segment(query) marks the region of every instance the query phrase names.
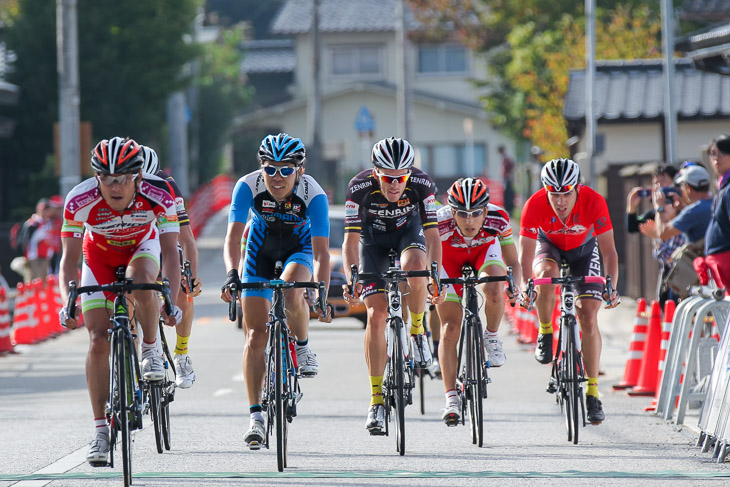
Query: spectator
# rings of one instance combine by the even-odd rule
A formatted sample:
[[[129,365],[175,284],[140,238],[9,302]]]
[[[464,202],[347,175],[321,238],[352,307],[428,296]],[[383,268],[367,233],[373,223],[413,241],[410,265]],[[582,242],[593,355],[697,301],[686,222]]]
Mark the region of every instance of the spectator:
[[[711,142],[709,150],[709,159],[718,178],[719,193],[715,198],[710,222],[706,232],[705,247],[705,261],[718,287],[728,289],[730,285],[730,192],[728,188],[730,184],[730,137],[722,134]]]
[[[24,247],[24,255],[26,262],[23,274],[25,282],[31,281],[36,278],[44,279],[51,271],[51,260],[60,253],[61,210],[64,202],[62,197],[55,196],[49,199],[43,198],[36,204],[36,212],[24,223],[19,239]]]
[[[513,183],[515,163],[506,153],[506,149],[502,144],[498,148],[498,152],[502,158],[501,165],[503,185],[504,185],[504,193],[503,200],[504,208],[509,215],[511,215],[514,208],[514,187]]]
[[[674,166],[662,164],[657,167],[652,176],[652,188],[638,187],[634,187],[629,193],[627,199],[627,232],[632,233],[639,232],[639,224],[647,221],[655,219],[655,212],[653,207],[640,216],[637,216],[639,205],[643,198],[647,198],[651,196],[652,192],[660,188],[674,187],[674,178],[678,170]]]
[[[675,183],[679,185],[686,205],[675,218],[667,222],[662,221],[661,212],[665,211],[667,199],[663,191],[655,191],[653,195],[654,208],[657,215],[655,219],[656,225],[656,236],[662,240],[667,240],[680,234],[684,234],[688,242],[699,245],[703,240],[712,215],[712,197],[710,193],[710,175],[704,167],[697,165],[692,165],[681,170],[675,178]]]

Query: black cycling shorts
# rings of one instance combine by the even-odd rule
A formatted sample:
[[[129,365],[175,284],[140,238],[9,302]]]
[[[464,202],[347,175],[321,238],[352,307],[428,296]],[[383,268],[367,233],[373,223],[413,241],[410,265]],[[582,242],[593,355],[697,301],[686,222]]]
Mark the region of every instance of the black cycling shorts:
[[[385,233],[375,231],[370,227],[363,227],[359,245],[360,267],[360,272],[367,273],[382,273],[388,270],[390,263],[389,253],[391,249],[395,251],[397,261],[405,250],[417,248],[426,253],[426,243],[421,221],[417,218],[411,218],[404,226],[391,232]],[[362,280],[363,288],[361,295],[365,297],[375,293],[385,291],[385,284],[383,280]]]
[[[556,263],[559,268],[563,259],[569,264],[571,276],[602,276],[602,264],[596,237],[579,247],[566,251],[561,250],[554,245],[543,234],[538,234],[534,264],[548,260]],[[585,283],[576,286],[579,294],[577,299],[588,298],[601,300],[604,288],[601,284],[595,283],[590,284]]]

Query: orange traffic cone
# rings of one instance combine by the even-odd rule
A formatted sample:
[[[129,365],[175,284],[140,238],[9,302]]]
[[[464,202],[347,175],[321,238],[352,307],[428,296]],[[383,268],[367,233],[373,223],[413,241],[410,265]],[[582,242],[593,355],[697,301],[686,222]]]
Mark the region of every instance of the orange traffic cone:
[[[675,302],[671,300],[667,300],[665,303],[664,312],[664,317],[662,321],[662,328],[660,352],[657,372],[656,393],[651,405],[645,408],[645,411],[654,411],[656,408],[661,382],[665,368],[666,360],[666,356],[669,344],[670,336],[675,308]]]
[[[660,304],[656,301],[652,301],[648,332],[645,347],[644,355],[642,360],[638,383],[635,387],[628,391],[628,394],[632,396],[647,396],[654,395],[656,391],[656,380],[659,358],[659,353],[661,338],[661,315]]]
[[[30,283],[18,283],[15,304],[15,311],[13,317],[13,324],[14,340],[16,344],[32,344],[36,342],[35,335],[35,330],[36,324],[33,320],[34,298],[34,294]]]
[[[629,358],[626,363],[623,379],[618,383],[613,385],[613,389],[620,390],[630,388],[637,384],[645,345],[648,321],[646,314],[646,300],[640,297],[637,301],[637,310],[629,351]]]
[[[7,298],[7,293],[5,287],[0,287],[0,354],[11,353],[15,353],[13,341],[10,336],[10,324],[9,304]]]

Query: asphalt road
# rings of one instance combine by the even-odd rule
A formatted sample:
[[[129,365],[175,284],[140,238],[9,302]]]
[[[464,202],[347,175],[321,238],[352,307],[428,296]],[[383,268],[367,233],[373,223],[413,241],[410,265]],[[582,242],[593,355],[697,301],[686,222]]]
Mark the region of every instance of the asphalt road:
[[[206,290],[196,301],[197,318],[189,346],[198,380],[190,390],[179,390],[171,407],[172,451],[157,455],[149,419],[134,437],[135,486],[243,485],[483,485],[490,482],[501,485],[553,485],[558,482],[573,485],[625,485],[628,479],[640,479],[644,485],[727,485],[730,474],[727,464],[718,465],[693,445],[697,434],[689,427],[678,428],[642,411],[650,399],[630,398],[609,386],[621,379],[633,322],[632,303],[626,300],[622,310],[601,313],[600,321],[604,336],[603,371],[599,386],[607,417],[603,425],[583,428],[579,446],[567,442],[563,420],[552,397],[544,392],[550,368],[536,363],[529,348],[518,344],[505,325],[501,332],[507,355],[506,366],[489,371],[493,380],[486,403],[485,446],[480,449],[471,444],[469,427],[447,428],[439,419],[444,400],[441,381],[426,381],[426,414],[421,416],[415,404],[407,410],[407,456],[397,455],[394,437],[370,437],[364,427],[370,388],[362,350],[363,331],[358,321],[338,318],[331,326],[311,322],[311,343],[320,360],[320,375],[302,382],[304,397],[289,433],[289,467],[282,475],[276,471],[276,450],[248,451],[242,439],[249,423],[241,367],[242,333],[228,320],[217,290],[224,277],[219,241],[201,242],[201,274]],[[0,486],[96,486],[121,484],[121,468],[90,468],[84,460],[92,429],[91,412],[85,387],[84,362],[88,339],[85,331],[78,330],[38,345],[19,347],[19,354],[0,358]]]

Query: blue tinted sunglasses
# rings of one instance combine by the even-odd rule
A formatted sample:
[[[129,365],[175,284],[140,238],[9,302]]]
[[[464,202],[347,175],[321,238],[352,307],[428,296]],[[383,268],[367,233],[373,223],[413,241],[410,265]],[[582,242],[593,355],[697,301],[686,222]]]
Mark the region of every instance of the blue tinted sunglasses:
[[[278,173],[284,178],[285,178],[293,174],[296,170],[296,168],[288,166],[277,166],[266,165],[262,166],[263,170],[268,176],[273,177]]]

